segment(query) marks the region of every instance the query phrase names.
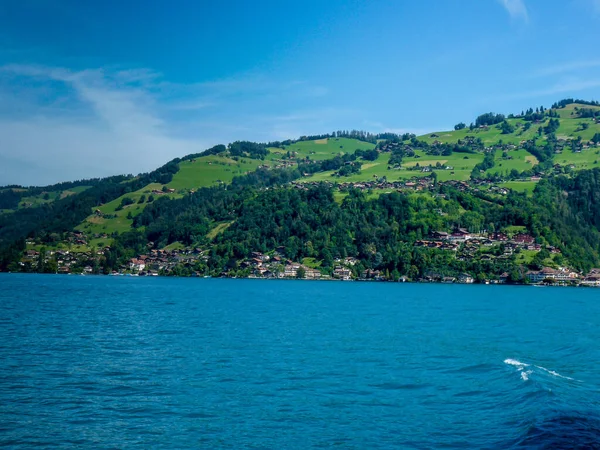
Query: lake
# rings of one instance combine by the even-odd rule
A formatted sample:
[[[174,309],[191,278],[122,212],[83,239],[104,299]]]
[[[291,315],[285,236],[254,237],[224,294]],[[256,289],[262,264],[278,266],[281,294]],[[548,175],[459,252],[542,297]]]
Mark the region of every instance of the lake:
[[[600,289],[381,283],[110,277],[0,274],[0,446],[15,448],[253,448],[280,449],[333,448],[600,448]]]

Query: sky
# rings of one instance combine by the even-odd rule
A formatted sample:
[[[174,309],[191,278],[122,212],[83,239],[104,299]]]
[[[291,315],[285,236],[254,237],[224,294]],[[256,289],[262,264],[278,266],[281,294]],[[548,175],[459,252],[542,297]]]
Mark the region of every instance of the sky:
[[[341,130],[412,132],[417,134],[448,129],[460,121],[468,123],[483,112],[516,113],[529,107],[546,106],[566,97],[600,100],[600,0],[346,0],[263,1],[150,0],[0,0],[0,184],[42,185],[69,180],[150,171],[172,159],[238,140],[266,142]]]

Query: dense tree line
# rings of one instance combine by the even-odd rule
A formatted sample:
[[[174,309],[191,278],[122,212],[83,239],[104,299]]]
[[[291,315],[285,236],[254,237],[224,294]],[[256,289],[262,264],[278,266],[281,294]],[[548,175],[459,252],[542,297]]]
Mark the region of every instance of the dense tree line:
[[[582,172],[574,178],[560,177],[539,183],[532,198],[516,192],[501,199],[484,193],[462,192],[448,185],[440,185],[439,192],[444,198],[413,197],[397,193],[385,194],[370,200],[364,191],[350,189],[341,204],[335,201],[332,189],[324,185],[302,190],[282,186],[276,189],[251,189],[242,184],[228,187],[206,188],[176,201],[163,198],[150,205],[135,220],[136,230],[119,237],[111,256],[115,264],[120,260],[113,256],[129,257],[137,251],[144,251],[148,241],[160,247],[176,241],[189,245],[208,246],[210,255],[202,270],[215,274],[238,267],[240,262],[254,251],[268,252],[278,249],[293,261],[308,257],[319,260],[324,271],[332,270],[335,259],[351,256],[361,260],[354,270],[373,269],[385,271],[395,276],[425,276],[430,272],[451,276],[464,271],[492,278],[503,272],[515,273],[515,280],[522,272],[513,259],[484,261],[476,257],[458,261],[451,252],[414,246],[415,242],[436,230],[450,230],[457,225],[473,231],[492,230],[515,225],[525,227],[540,244],[557,246],[575,267],[584,270],[598,263],[600,244],[600,170]],[[231,225],[211,241],[206,235],[216,224],[226,222]],[[542,256],[532,263],[533,268],[539,266],[543,260]]]
[[[579,99],[567,98],[553,104],[552,107],[554,109],[560,109],[566,107],[567,105],[574,104],[582,104],[592,106],[600,106],[600,102],[596,101],[591,101],[583,100]]]
[[[502,114],[497,114],[490,112],[479,115],[476,119],[475,124],[476,127],[485,126],[495,125],[500,123],[505,120],[505,116]]]

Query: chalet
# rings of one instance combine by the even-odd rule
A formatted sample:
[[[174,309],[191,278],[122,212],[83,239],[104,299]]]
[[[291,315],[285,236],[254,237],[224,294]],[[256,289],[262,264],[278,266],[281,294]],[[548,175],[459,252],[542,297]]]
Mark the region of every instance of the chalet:
[[[537,251],[541,250],[541,245],[536,243],[532,243],[534,244],[529,244],[525,245],[525,248],[528,250],[533,251]]]
[[[471,233],[467,230],[463,228],[458,228],[452,232],[451,239],[456,240],[466,240],[471,239],[472,236]]]
[[[376,280],[380,281],[385,279],[385,276],[382,275],[381,271],[377,270],[367,269],[361,273],[361,279],[366,280]]]
[[[533,244],[535,240],[531,235],[519,233],[513,236],[512,240],[517,243],[532,244]]]
[[[430,235],[435,239],[440,239],[444,240],[449,238],[449,233],[440,231],[435,231]]]
[[[494,241],[506,241],[508,240],[508,236],[504,233],[498,232],[494,232],[489,235],[489,239],[493,240]]]
[[[509,279],[509,274],[506,272],[505,272],[501,274],[499,278],[499,283],[502,284],[506,284]]]

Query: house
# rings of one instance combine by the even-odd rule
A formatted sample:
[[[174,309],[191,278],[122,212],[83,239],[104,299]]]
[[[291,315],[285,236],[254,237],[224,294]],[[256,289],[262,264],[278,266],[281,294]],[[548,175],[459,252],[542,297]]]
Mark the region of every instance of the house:
[[[519,233],[513,236],[513,241],[519,243],[529,244],[533,244],[535,240],[532,236],[528,234]]]
[[[342,266],[338,266],[334,269],[333,276],[335,278],[337,278],[343,280],[351,280],[352,273],[348,268],[340,267]]]
[[[509,274],[506,272],[505,272],[501,274],[499,278],[499,283],[502,284],[506,284],[509,279]]]
[[[553,280],[557,279],[557,278],[560,273],[560,271],[548,267],[544,267],[541,271],[529,271],[526,275],[529,281],[533,283],[538,283],[548,279],[549,280]]]
[[[133,272],[140,272],[144,270],[146,266],[145,262],[142,260],[138,260],[137,258],[133,258],[130,260],[129,269]]]
[[[589,274],[582,280],[581,284],[588,286],[600,286],[600,274],[595,274],[589,275]]]
[[[283,276],[286,277],[296,277],[297,275],[297,271],[300,267],[300,265],[296,263],[290,263],[292,264],[288,264],[284,267],[284,271]]]
[[[322,274],[317,270],[315,269],[309,268],[305,268],[305,278],[308,279],[320,279]]]
[[[460,274],[458,279],[459,283],[471,284],[474,283],[475,280],[474,279],[471,275],[467,273],[462,273],[464,274]]]
[[[470,232],[463,228],[458,228],[452,232],[451,239],[456,240],[466,240],[471,239],[472,236]]]
[[[435,231],[431,233],[433,239],[448,239],[449,237],[449,233],[440,231]]]
[[[506,241],[508,240],[508,236],[504,233],[498,232],[494,232],[489,235],[489,239],[496,241]]]

